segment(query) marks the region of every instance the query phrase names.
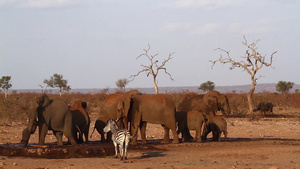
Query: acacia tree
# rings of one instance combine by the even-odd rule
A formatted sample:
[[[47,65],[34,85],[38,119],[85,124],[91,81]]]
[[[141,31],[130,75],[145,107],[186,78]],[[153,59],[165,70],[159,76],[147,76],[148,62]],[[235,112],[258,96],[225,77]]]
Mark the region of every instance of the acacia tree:
[[[245,56],[242,56],[243,60],[239,61],[236,61],[230,57],[230,52],[221,48],[217,48],[220,52],[226,54],[225,58],[222,57],[222,53],[218,60],[210,61],[213,64],[212,67],[216,64],[215,63],[219,62],[223,64],[231,64],[230,70],[232,70],[236,68],[241,68],[247,72],[250,76],[251,82],[251,88],[247,95],[247,98],[249,106],[249,112],[252,113],[253,111],[253,95],[257,81],[261,76],[257,77],[256,76],[258,71],[264,66],[273,68],[272,65],[273,59],[273,55],[278,52],[277,51],[273,52],[270,57],[270,62],[266,62],[266,56],[261,55],[257,50],[257,44],[260,40],[255,40],[251,43],[248,43],[248,42],[245,36],[243,36],[244,40],[242,44],[246,46],[247,49],[245,53]]]
[[[7,98],[8,89],[12,87],[12,84],[10,84],[11,76],[2,76],[2,78],[0,80],[0,87],[4,90],[5,98]]]
[[[157,95],[159,92],[157,84],[157,77],[160,70],[164,70],[165,73],[169,76],[172,81],[174,80],[171,75],[172,74],[168,73],[166,68],[165,67],[166,63],[173,58],[171,56],[175,53],[169,53],[169,54],[168,58],[163,61],[159,66],[158,62],[160,61],[156,60],[156,58],[158,55],[158,53],[154,54],[155,55],[151,55],[149,54],[150,46],[148,43],[148,49],[143,49],[144,51],[144,53],[143,53],[136,58],[137,59],[143,56],[147,57],[149,59],[150,63],[148,66],[142,64],[141,67],[143,67],[143,70],[139,71],[137,74],[133,75],[131,75],[132,81],[140,74],[143,72],[146,72],[147,76],[152,75],[153,79],[153,82],[155,89]]]
[[[52,76],[51,76],[49,80],[45,79],[44,82],[48,86],[53,88],[57,87],[59,88],[60,96],[61,98],[62,94],[62,90],[64,90],[68,92],[70,90],[71,90],[70,86],[67,85],[67,83],[68,81],[63,79],[63,75],[55,74]]]
[[[125,93],[125,89],[126,85],[130,82],[125,78],[124,79],[120,79],[117,81],[116,82],[116,86],[122,90],[123,90],[124,94]]]
[[[214,82],[210,81],[208,81],[206,82],[201,84],[199,88],[197,89],[204,91],[202,92],[206,92],[214,90],[215,86]]]
[[[286,94],[290,91],[289,90],[293,88],[294,84],[293,82],[279,81],[276,86],[276,90],[279,92],[280,92],[285,95]]]

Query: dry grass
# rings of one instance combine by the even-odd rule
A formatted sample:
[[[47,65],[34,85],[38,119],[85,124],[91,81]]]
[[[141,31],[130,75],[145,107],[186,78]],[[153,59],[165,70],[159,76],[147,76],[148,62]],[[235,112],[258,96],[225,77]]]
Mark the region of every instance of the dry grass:
[[[265,101],[272,102],[274,106],[274,114],[278,116],[283,115],[291,115],[295,114],[299,115],[300,103],[300,93],[289,94],[285,96],[280,94],[270,93],[259,93],[253,95],[254,105],[256,105],[260,102]],[[1,121],[11,121],[26,120],[26,114],[22,111],[21,111],[17,105],[17,101],[20,96],[36,96],[41,95],[38,93],[23,93],[19,94],[10,94],[6,100],[3,95],[0,95],[0,115]],[[87,102],[88,106],[88,112],[91,113],[95,112],[99,112],[101,107],[104,100],[107,95],[103,93],[95,94],[85,94],[78,93],[74,94],[65,94],[60,98],[64,100],[70,105],[77,100],[82,100]],[[227,93],[232,112],[232,115],[239,116],[246,116],[248,109],[247,94],[239,94]],[[168,93],[173,99],[176,105],[180,103],[186,93],[182,92],[183,93]],[[55,94],[48,94],[51,99],[59,98],[59,95]],[[259,114],[255,114],[250,117],[256,119],[262,116]]]

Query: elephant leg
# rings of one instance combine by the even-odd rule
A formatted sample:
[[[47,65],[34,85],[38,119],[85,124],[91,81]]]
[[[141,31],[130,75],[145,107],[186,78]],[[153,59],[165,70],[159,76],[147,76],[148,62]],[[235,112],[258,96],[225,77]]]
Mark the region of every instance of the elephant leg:
[[[39,145],[44,145],[45,141],[45,138],[48,131],[48,126],[44,123],[40,125],[39,128]]]
[[[71,135],[73,134],[65,134],[65,135],[69,140],[72,145],[77,145],[77,143],[73,136]]]
[[[105,142],[105,135],[103,129],[106,125],[106,123],[102,120],[96,120],[95,125],[96,130],[97,130],[101,137],[101,141],[100,139],[101,142]]]
[[[204,127],[201,138],[202,138],[203,141],[206,141],[207,140],[207,136],[210,132],[210,130],[211,132],[210,127],[208,123],[204,123]]]
[[[53,133],[57,139],[57,145],[63,145],[63,143],[62,139],[63,133],[59,131],[53,131]]]
[[[77,128],[74,127],[72,133],[73,137],[78,144],[78,133],[76,132],[78,132]],[[70,140],[67,141],[70,143]]]
[[[227,136],[228,132],[226,130],[224,131],[223,131],[225,139],[226,142],[227,140]]]
[[[196,138],[197,140],[195,141],[200,142],[202,141],[202,140],[201,136],[202,122],[196,131]]]
[[[201,123],[198,129],[198,132],[197,139],[198,137],[197,142],[202,142],[201,133],[203,123]]]
[[[131,136],[134,136],[131,141],[130,144],[133,145],[137,145],[137,135],[138,129],[140,125],[141,121],[141,114],[140,112],[137,112],[133,113],[131,121],[131,127],[130,125],[131,131]]]
[[[88,136],[89,132],[89,126],[85,131],[84,133],[85,141],[86,144],[89,144]]]
[[[200,133],[198,129],[196,129],[196,131],[194,139],[191,141],[196,142],[197,141],[199,133]]]
[[[83,134],[79,134],[78,143],[83,143],[84,142],[83,139]]]
[[[128,126],[128,117],[124,117],[123,121],[124,127],[125,129],[129,129]]]
[[[169,128],[164,125],[161,126],[164,128],[164,139],[160,142],[162,143],[166,144],[164,143],[169,143],[170,139],[169,141]],[[177,132],[176,133],[177,135]]]
[[[109,132],[105,135],[107,136],[105,142],[112,142],[112,134],[113,133]]]
[[[172,143],[177,144],[179,143],[178,133],[177,135],[175,124],[173,128],[171,128],[171,130],[173,135],[173,139]],[[168,136],[169,134],[169,127],[168,129]]]
[[[140,131],[142,140],[141,144],[147,144],[146,135],[146,130],[147,122],[142,122],[140,125]]]

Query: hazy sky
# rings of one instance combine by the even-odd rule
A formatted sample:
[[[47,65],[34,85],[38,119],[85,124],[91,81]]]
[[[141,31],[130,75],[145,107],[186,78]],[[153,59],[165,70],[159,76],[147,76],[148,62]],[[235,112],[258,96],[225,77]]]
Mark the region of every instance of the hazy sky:
[[[275,55],[273,65],[275,69],[265,67],[257,73],[265,77],[259,79],[258,83],[276,83],[281,80],[293,82],[300,85],[300,56],[299,52],[300,42],[300,0],[163,0],[159,1],[145,0],[0,0],[0,76],[12,76],[12,89],[38,89],[45,79],[49,79],[54,73],[62,74],[72,88],[95,88],[116,87],[115,82],[122,78],[128,78],[142,69],[141,64],[148,65],[148,60],[144,58],[136,59],[150,43],[150,54],[159,53],[158,59],[161,63],[170,53],[174,52],[173,57],[166,65],[167,70],[173,77],[175,81],[171,81],[168,76],[161,71],[158,80],[158,86],[197,86],[209,80],[214,82],[216,86],[250,84],[249,75],[241,69],[229,70],[229,65],[216,64],[212,70],[210,60],[219,59],[220,52],[213,49],[220,47],[230,51],[231,57],[238,61],[244,56],[245,48],[242,44],[244,34],[249,42],[258,39],[262,40],[258,43],[258,51],[268,58],[273,52],[278,51]],[[142,74],[126,87],[153,87],[152,78]]]

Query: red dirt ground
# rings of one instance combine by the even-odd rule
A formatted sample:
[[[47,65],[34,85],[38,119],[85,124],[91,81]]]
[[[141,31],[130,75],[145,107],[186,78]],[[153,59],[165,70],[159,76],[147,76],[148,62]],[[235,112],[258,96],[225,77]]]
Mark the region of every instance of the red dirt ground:
[[[46,168],[66,168],[64,169],[91,168],[192,168],[267,168],[273,169],[280,168],[300,168],[300,110],[294,110],[285,114],[287,116],[277,116],[270,118],[261,118],[257,120],[251,121],[247,118],[227,118],[229,136],[229,141],[196,143],[164,144],[157,143],[163,136],[163,128],[159,125],[153,124],[149,124],[147,128],[147,137],[150,142],[146,145],[130,146],[128,153],[128,160],[122,161],[113,157],[113,155],[100,157],[84,158],[55,159],[41,158],[0,156],[0,168],[20,168],[24,169],[29,168],[39,169]],[[20,142],[22,130],[26,127],[26,122],[8,122],[1,119],[0,124],[0,145],[15,144]],[[50,131],[46,138],[46,143],[52,143],[57,141]],[[37,143],[37,132],[30,138],[30,144]],[[98,133],[94,133],[90,141],[99,141],[100,137]],[[91,131],[97,116],[96,112],[91,114],[92,121],[91,126]],[[111,149],[114,148],[110,144]]]

